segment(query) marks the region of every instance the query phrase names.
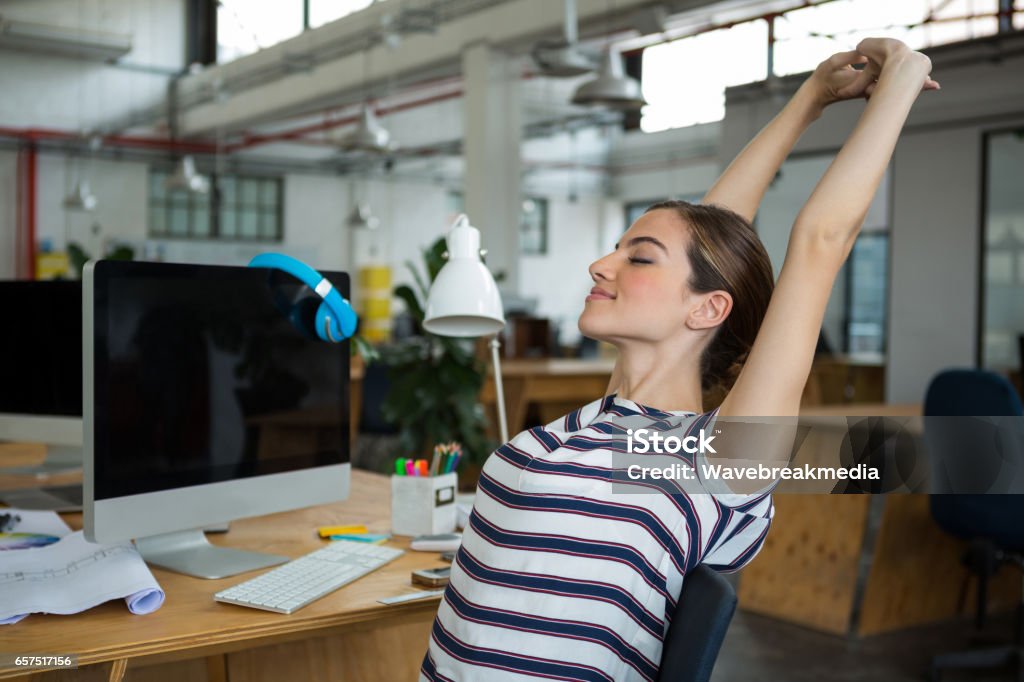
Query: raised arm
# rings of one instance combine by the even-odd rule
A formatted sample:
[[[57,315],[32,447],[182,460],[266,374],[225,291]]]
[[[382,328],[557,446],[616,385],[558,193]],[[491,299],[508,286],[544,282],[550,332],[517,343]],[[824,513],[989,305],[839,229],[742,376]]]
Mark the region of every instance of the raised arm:
[[[703,198],[703,203],[727,207],[752,222],[765,192],[782,164],[803,132],[819,117],[826,106],[837,101],[865,96],[874,80],[868,73],[854,69],[852,65],[864,63],[866,58],[855,50],[836,54],[821,62],[786,105],[735,158]]]
[[[795,416],[812,363],[815,345],[832,285],[853,244],[893,152],[898,136],[920,90],[939,87],[928,77],[931,60],[896,40],[872,38],[861,41],[857,50],[870,59],[862,75],[870,99],[852,133],[820,181],[794,223],[783,268],[763,322],[743,369],[720,409],[721,416]],[[871,84],[877,74],[877,84]]]

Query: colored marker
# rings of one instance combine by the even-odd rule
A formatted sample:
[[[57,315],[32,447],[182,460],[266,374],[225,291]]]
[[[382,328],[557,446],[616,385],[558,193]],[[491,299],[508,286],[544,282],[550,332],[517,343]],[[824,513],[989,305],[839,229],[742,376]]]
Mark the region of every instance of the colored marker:
[[[318,527],[318,534],[323,538],[341,534],[356,534],[367,533],[367,526],[360,524],[355,524],[351,525],[339,525]]]

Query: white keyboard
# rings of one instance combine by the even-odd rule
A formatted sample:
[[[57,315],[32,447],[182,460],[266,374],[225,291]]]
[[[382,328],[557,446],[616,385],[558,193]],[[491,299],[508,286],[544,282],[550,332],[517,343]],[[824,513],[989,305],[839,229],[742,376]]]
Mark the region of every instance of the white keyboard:
[[[352,541],[337,540],[325,547],[293,560],[257,577],[221,591],[213,595],[216,601],[289,614],[341,587],[386,564],[403,554],[403,550]]]

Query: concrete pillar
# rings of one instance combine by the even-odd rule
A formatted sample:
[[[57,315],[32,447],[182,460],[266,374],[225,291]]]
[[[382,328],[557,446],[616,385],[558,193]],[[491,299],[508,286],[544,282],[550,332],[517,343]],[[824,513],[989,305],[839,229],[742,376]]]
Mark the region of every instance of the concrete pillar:
[[[520,90],[520,76],[515,59],[484,43],[474,43],[465,48],[462,55],[462,65],[465,82],[464,110],[464,205],[471,224],[481,230],[481,247],[487,250],[487,263],[493,273],[506,272],[505,280],[498,285],[504,293],[517,293],[519,286],[519,226],[521,206],[521,184],[520,180],[522,124]]]

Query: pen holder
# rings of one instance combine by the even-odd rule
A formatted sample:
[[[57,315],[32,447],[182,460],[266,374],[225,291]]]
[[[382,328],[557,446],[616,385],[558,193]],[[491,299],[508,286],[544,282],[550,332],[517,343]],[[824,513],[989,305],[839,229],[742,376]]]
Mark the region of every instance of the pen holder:
[[[454,532],[456,525],[456,504],[457,474],[452,472],[437,476],[402,476],[392,475],[391,480],[391,522],[393,534],[411,536]]]

